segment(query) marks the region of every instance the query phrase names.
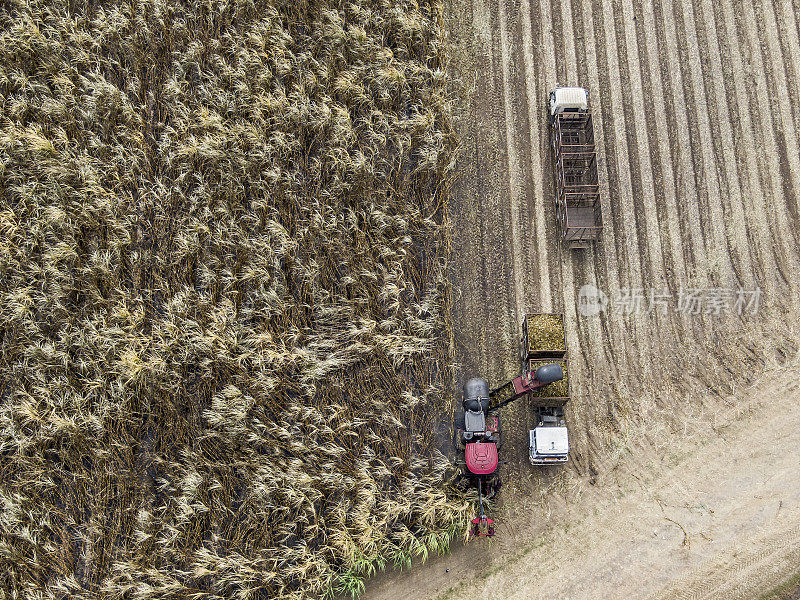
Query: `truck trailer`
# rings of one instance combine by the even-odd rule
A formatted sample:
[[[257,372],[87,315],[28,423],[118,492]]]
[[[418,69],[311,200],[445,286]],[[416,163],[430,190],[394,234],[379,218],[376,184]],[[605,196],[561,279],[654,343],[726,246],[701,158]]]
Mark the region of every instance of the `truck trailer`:
[[[588,91],[579,87],[558,87],[549,94],[549,111],[555,175],[555,197],[556,215],[563,240],[572,248],[586,248],[600,237],[602,229],[602,220],[597,168],[597,157]]]

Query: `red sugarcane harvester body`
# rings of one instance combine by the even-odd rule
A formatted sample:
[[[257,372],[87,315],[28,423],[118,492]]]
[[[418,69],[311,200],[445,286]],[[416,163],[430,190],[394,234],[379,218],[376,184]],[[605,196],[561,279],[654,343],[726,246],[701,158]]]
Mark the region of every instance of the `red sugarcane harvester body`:
[[[478,487],[479,505],[479,515],[472,520],[471,534],[481,536],[494,536],[494,521],[486,516],[484,509],[484,497],[492,498],[499,488],[500,480],[496,475],[500,463],[499,452],[502,446],[500,419],[500,409],[513,401],[526,396],[533,398],[532,394],[565,377],[560,363],[538,364],[535,370],[531,369],[530,352],[523,350],[523,373],[492,391],[484,378],[472,378],[464,384],[461,402],[463,410],[457,411],[455,418],[455,443],[459,451],[463,451],[464,474]],[[563,404],[567,398],[553,398],[544,396],[537,404],[538,426],[529,432],[531,442],[530,457],[532,464],[552,464],[566,461],[568,450],[567,430],[563,420]],[[547,351],[534,354],[539,358],[547,357],[563,359],[563,350],[559,356]],[[529,349],[529,341],[526,333],[523,337],[523,348]],[[533,319],[537,315],[529,315],[525,320]],[[561,319],[561,315],[547,315]]]
[[[483,493],[493,496],[497,489],[495,476],[499,463],[499,451],[501,447],[500,410],[503,406],[519,398],[537,390],[563,377],[561,366],[554,363],[541,366],[536,371],[520,375],[499,388],[490,391],[486,380],[479,378],[470,379],[464,386],[462,399],[463,413],[459,413],[456,424],[457,442],[464,449],[464,462],[468,476],[476,480],[479,492],[480,515],[473,520],[472,535],[494,535],[494,522],[485,515],[483,505]]]

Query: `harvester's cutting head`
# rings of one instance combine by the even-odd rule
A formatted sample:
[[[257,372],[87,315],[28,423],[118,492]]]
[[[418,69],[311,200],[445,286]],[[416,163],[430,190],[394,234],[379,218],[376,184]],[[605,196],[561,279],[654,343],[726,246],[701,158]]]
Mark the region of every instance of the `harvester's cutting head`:
[[[476,536],[482,536],[493,537],[495,533],[494,524],[493,520],[483,515],[484,516],[472,520],[472,524],[471,535]]]
[[[478,479],[478,488],[480,512],[479,516],[473,519],[470,531],[471,536],[484,536],[491,537],[495,535],[494,521],[485,515],[483,504],[483,492],[482,479]]]

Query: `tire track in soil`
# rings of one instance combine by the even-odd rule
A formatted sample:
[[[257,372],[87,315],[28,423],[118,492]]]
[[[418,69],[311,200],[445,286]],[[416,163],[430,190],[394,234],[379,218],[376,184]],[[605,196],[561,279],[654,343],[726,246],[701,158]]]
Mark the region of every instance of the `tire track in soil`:
[[[796,15],[800,13],[800,0],[781,0],[783,5],[788,12]],[[800,38],[800,19],[795,22],[796,35]]]
[[[523,184],[525,178],[517,149],[522,138],[516,131],[517,117],[514,107],[516,81],[512,82],[512,77],[516,71],[512,72],[508,31],[509,25],[505,2],[498,2],[499,44],[501,58],[503,114],[505,129],[505,145],[508,164],[508,175],[510,214],[508,226],[510,233],[513,270],[515,321],[519,322],[529,302],[525,295],[525,290],[530,289],[527,278],[529,261],[523,247],[525,224],[519,217],[524,213],[522,207],[528,190]]]
[[[699,0],[700,7],[695,2],[695,13],[701,15],[704,26],[698,32],[698,38],[705,39],[713,71],[712,79],[716,106],[716,118],[711,121],[719,126],[722,149],[717,155],[719,171],[725,173],[728,194],[731,198],[734,234],[739,244],[744,244],[749,249],[750,257],[749,265],[744,265],[742,285],[750,289],[757,283],[770,294],[775,288],[776,265],[770,247],[768,226],[762,215],[752,212],[753,194],[762,194],[761,190],[756,191],[757,182],[753,181],[751,165],[743,156],[744,136],[742,132],[740,116],[743,106],[747,108],[747,97],[742,88],[741,78],[734,75],[733,63],[730,49],[726,47],[720,6],[708,0]],[[749,110],[745,109],[749,123]],[[740,246],[739,253],[744,254]]]
[[[675,194],[681,222],[687,226],[691,248],[683,255],[689,267],[688,276],[689,285],[705,288],[708,284],[709,261],[697,202],[689,201],[697,187],[692,162],[692,155],[686,104],[683,100],[683,76],[679,64],[674,20],[669,0],[661,0],[654,14],[656,32],[661,56],[665,59],[662,80],[670,86],[665,105],[667,118],[670,123],[672,163],[675,167],[676,176],[675,185]]]
[[[734,121],[736,125],[734,151],[737,156],[737,171],[742,175],[743,203],[748,225],[748,236],[755,251],[754,275],[767,293],[776,293],[780,283],[779,278],[785,282],[785,275],[781,274],[782,267],[776,259],[772,230],[773,222],[766,198],[769,193],[768,172],[763,147],[756,148],[755,142],[757,131],[751,117],[751,104],[744,75],[745,70],[735,21],[728,5],[714,2],[716,24],[722,35],[720,42],[721,51],[726,59],[722,66],[729,65],[731,70],[724,79],[728,87],[727,96],[730,102]]]
[[[451,276],[455,283],[453,308],[455,329],[456,359],[463,366],[462,378],[470,377],[472,370],[485,368],[485,364],[477,364],[480,358],[470,351],[470,343],[484,347],[487,341],[485,337],[486,330],[480,323],[469,318],[475,311],[475,305],[485,305],[487,299],[481,276],[487,274],[485,247],[485,236],[482,225],[485,221],[482,217],[483,203],[461,203],[458,207],[454,224],[453,247],[458,249],[451,261]],[[484,133],[488,125],[477,119],[467,118],[462,126],[467,132],[466,138],[475,144],[465,145],[460,159],[463,175],[454,185],[454,196],[474,194],[482,199],[486,194],[486,179],[475,175],[492,167],[481,147],[488,134]],[[483,60],[491,61],[491,49],[484,44],[480,35],[475,35],[472,50]],[[474,0],[472,13],[473,21],[478,20],[480,11],[475,8],[480,0]],[[469,229],[459,227],[460,221],[476,224]],[[476,105],[472,104],[470,113],[474,113]],[[453,395],[458,396],[456,389]]]
[[[550,272],[550,266],[548,262],[548,249],[550,240],[545,202],[545,177],[541,152],[541,111],[537,110],[542,93],[536,65],[541,63],[541,53],[534,58],[533,47],[541,48],[540,37],[535,42],[531,25],[532,18],[529,0],[521,0],[520,5],[520,31],[522,40],[523,70],[525,81],[526,112],[528,123],[528,140],[530,151],[531,176],[533,180],[532,196],[528,199],[533,203],[533,228],[531,229],[530,244],[534,251],[537,266],[534,289],[539,293],[538,306],[533,305],[531,310],[539,310],[543,312],[552,312],[552,302]]]
[[[731,556],[727,554],[715,560],[703,570],[702,574],[695,574],[690,578],[675,585],[672,590],[660,592],[648,600],[714,600],[722,597],[728,600],[748,600],[756,597],[756,593],[767,593],[800,563],[800,526],[790,524],[775,532],[771,532],[769,538],[761,538],[735,547]]]
[[[556,312],[563,312],[565,331],[572,333],[567,336],[567,349],[570,362],[569,368],[575,379],[579,379],[580,375],[585,371],[584,366],[586,359],[583,350],[587,344],[585,334],[578,326],[574,308],[574,272],[576,264],[580,264],[581,256],[565,250],[560,239],[558,223],[555,223],[556,238],[552,241],[555,245],[561,284],[560,289],[554,291],[559,300]],[[573,77],[569,72],[568,65],[564,58],[569,41],[564,34],[561,2],[550,1],[547,7],[551,16],[548,43],[552,40],[555,71],[555,77],[558,85],[572,85],[574,81]],[[549,115],[547,107],[549,90],[545,89],[539,101],[545,108],[542,120],[544,132],[543,138],[547,160],[550,167],[548,171],[551,196],[550,200],[551,214],[555,214],[555,188],[553,172],[552,149],[547,122]]]
[[[481,197],[481,202],[461,203],[455,207],[453,246],[459,250],[453,254],[451,264],[457,290],[462,290],[466,281],[478,292],[471,295],[467,293],[457,294],[458,301],[454,305],[454,321],[456,329],[457,357],[463,367],[462,380],[480,374],[490,379],[499,371],[503,370],[503,351],[492,354],[476,352],[476,348],[496,347],[507,348],[510,343],[507,326],[510,303],[505,284],[507,268],[505,261],[499,258],[507,254],[504,231],[497,225],[503,225],[508,219],[498,218],[508,204],[502,201],[505,180],[496,165],[504,160],[500,153],[502,138],[494,126],[498,111],[496,102],[486,107],[473,102],[468,121],[474,133],[471,137],[474,162],[464,162],[466,173],[457,183],[454,190],[455,197]],[[480,0],[472,2],[473,23],[482,64],[492,69],[497,53],[490,20],[490,7]],[[476,80],[475,98],[485,95],[497,98],[496,79],[482,76]],[[487,107],[490,111],[488,120],[483,112]]]
[[[637,228],[637,211],[634,193],[629,143],[620,142],[626,139],[629,127],[625,112],[625,101],[622,88],[622,72],[618,53],[617,36],[613,6],[611,0],[601,0],[602,11],[595,16],[603,18],[595,20],[595,28],[601,27],[601,32],[594,32],[601,48],[605,50],[605,72],[601,67],[600,75],[607,83],[600,89],[601,103],[605,126],[601,142],[607,157],[613,157],[614,174],[617,184],[616,193],[611,192],[614,205],[611,212],[619,215],[620,220],[618,238],[623,244],[617,244],[617,253],[621,255],[621,263],[628,278],[620,281],[629,290],[644,287],[642,257],[646,255]],[[649,357],[652,344],[645,319],[638,314],[624,316],[622,330],[625,350],[634,363],[630,366],[644,378],[649,376],[652,364]],[[630,380],[630,386],[635,393],[641,391],[640,380]]]
[[[777,2],[781,9],[775,9],[779,30],[778,36],[782,46],[784,57],[784,67],[791,97],[791,106],[796,130],[800,130],[800,43],[795,16],[788,1]]]
[[[686,286],[688,279],[684,257],[688,250],[684,246],[675,189],[675,177],[669,143],[663,143],[664,140],[670,141],[670,127],[667,121],[667,113],[663,89],[662,71],[664,67],[655,33],[655,18],[651,2],[644,2],[637,14],[637,30],[639,54],[639,63],[649,68],[643,70],[644,79],[643,94],[652,101],[645,106],[649,132],[652,137],[650,144],[650,161],[653,168],[656,196],[664,201],[658,217],[663,229],[662,237],[667,240],[668,250],[665,254],[665,269],[672,289]],[[675,337],[680,338],[683,332],[682,322],[673,320],[672,330]]]
[[[701,254],[700,260],[695,261],[696,268],[689,273],[688,288],[732,287],[736,278],[727,237],[727,225],[721,203],[715,156],[712,150],[710,128],[698,46],[691,34],[693,30],[687,23],[684,4],[662,0],[654,13],[657,31],[664,36],[659,38],[662,55],[667,60],[661,71],[665,81],[669,81],[670,97],[666,105],[670,118],[674,119],[675,135],[673,152],[680,165],[676,182],[678,206],[686,209],[682,218],[688,225],[695,256]],[[709,338],[717,323],[684,315],[683,321],[696,339]],[[699,254],[696,248],[704,248]]]
[[[625,57],[625,69],[620,59],[620,74],[623,92],[627,90],[630,95],[629,99],[624,97],[624,104],[633,117],[625,128],[629,156],[638,169],[632,168],[634,208],[637,219],[637,232],[646,245],[642,249],[642,255],[648,258],[647,271],[649,282],[643,279],[642,283],[658,288],[665,286],[664,265],[660,230],[657,221],[652,168],[650,161],[651,154],[647,135],[648,125],[645,119],[646,115],[641,73],[639,68],[631,68],[632,64],[639,65],[638,42],[635,35],[633,16],[634,12],[631,0],[623,1],[618,0],[612,4],[617,15],[615,19],[618,48],[617,52],[620,57]]]
[[[507,177],[508,158],[504,151],[505,145],[504,132],[495,126],[502,120],[502,77],[499,71],[499,41],[496,32],[497,17],[495,3],[484,3],[482,8],[486,15],[483,34],[489,42],[490,53],[486,64],[490,69],[490,76],[481,79],[488,89],[477,91],[481,95],[492,99],[488,106],[490,118],[486,126],[492,134],[485,137],[478,151],[492,158],[476,177],[489,181],[482,203],[481,225],[489,242],[481,249],[481,255],[486,261],[486,270],[481,278],[486,288],[486,296],[483,304],[467,317],[478,321],[485,330],[486,347],[497,348],[496,352],[483,356],[481,372],[469,375],[486,377],[492,384],[502,377],[507,367],[506,357],[511,350],[512,344],[509,322],[513,317],[513,286],[509,277],[510,265],[506,259],[510,252],[508,229],[509,215],[508,203],[505,199],[508,193]],[[474,223],[463,223],[467,232]],[[481,0],[476,0],[474,4],[478,5]],[[477,113],[476,119],[482,120]]]
[[[650,145],[648,133],[652,126],[653,119],[646,108],[653,105],[645,101],[639,42],[636,32],[636,14],[631,0],[616,0],[613,4],[617,16],[615,20],[617,47],[625,108],[632,115],[628,119],[626,142],[631,159],[632,189],[636,214],[642,254],[648,259],[641,284],[646,295],[649,290],[664,290],[671,281],[665,273],[669,273],[665,255],[665,240],[670,240],[668,231],[662,231],[658,218],[659,213],[656,201],[653,163],[654,153]],[[651,354],[664,354],[675,339],[671,316],[657,310],[643,317],[644,325],[648,331],[659,331],[658,339],[651,339],[649,349]],[[650,361],[651,370],[644,376],[661,381],[666,376],[662,364],[657,361]]]
[[[603,145],[598,141],[597,146],[598,175],[601,195],[601,209],[604,221],[604,228],[600,242],[597,247],[593,248],[591,260],[594,278],[587,281],[606,291],[612,297],[619,295],[621,287],[619,276],[620,269],[617,252],[615,212],[612,208],[609,184],[611,178]],[[614,379],[625,385],[623,378],[618,374],[631,368],[626,353],[619,353],[615,359],[612,347],[622,347],[625,334],[621,315],[607,312],[598,316],[587,319],[590,323],[599,321],[598,328],[602,334],[600,342],[605,360],[598,362],[597,366],[606,365],[607,372],[616,374]],[[590,92],[591,98],[600,98],[599,92],[601,88],[596,51],[594,25],[591,2],[583,2],[580,11],[572,11],[576,15],[580,13],[580,28],[582,44],[577,47],[577,57],[581,57],[580,64],[586,66],[586,84]],[[601,102],[593,102],[593,117],[596,135],[601,135],[604,130],[604,122]],[[607,388],[608,384],[607,379],[600,377],[592,377],[591,384],[598,392]]]

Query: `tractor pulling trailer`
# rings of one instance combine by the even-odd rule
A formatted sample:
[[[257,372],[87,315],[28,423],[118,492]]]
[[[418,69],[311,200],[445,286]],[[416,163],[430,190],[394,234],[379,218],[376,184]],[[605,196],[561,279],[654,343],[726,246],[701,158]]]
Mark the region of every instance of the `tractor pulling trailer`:
[[[595,144],[591,109],[587,90],[579,87],[558,87],[550,92],[548,104],[555,175],[555,195],[556,215],[563,239],[572,248],[585,248],[598,239],[602,230],[602,220]]]
[[[471,535],[494,536],[494,521],[485,515],[483,497],[491,498],[499,488],[498,468],[500,464],[499,453],[503,444],[501,424],[501,408],[514,401],[524,397],[533,406],[537,424],[528,433],[530,463],[534,465],[560,464],[567,461],[569,449],[568,433],[564,417],[564,406],[569,398],[563,316],[559,314],[532,314],[525,317],[521,342],[521,375],[492,390],[484,378],[473,378],[464,383],[460,409],[456,412],[454,420],[454,442],[458,451],[463,457],[464,473],[478,489],[479,514],[472,522]],[[552,390],[560,382],[560,391],[555,395]]]

